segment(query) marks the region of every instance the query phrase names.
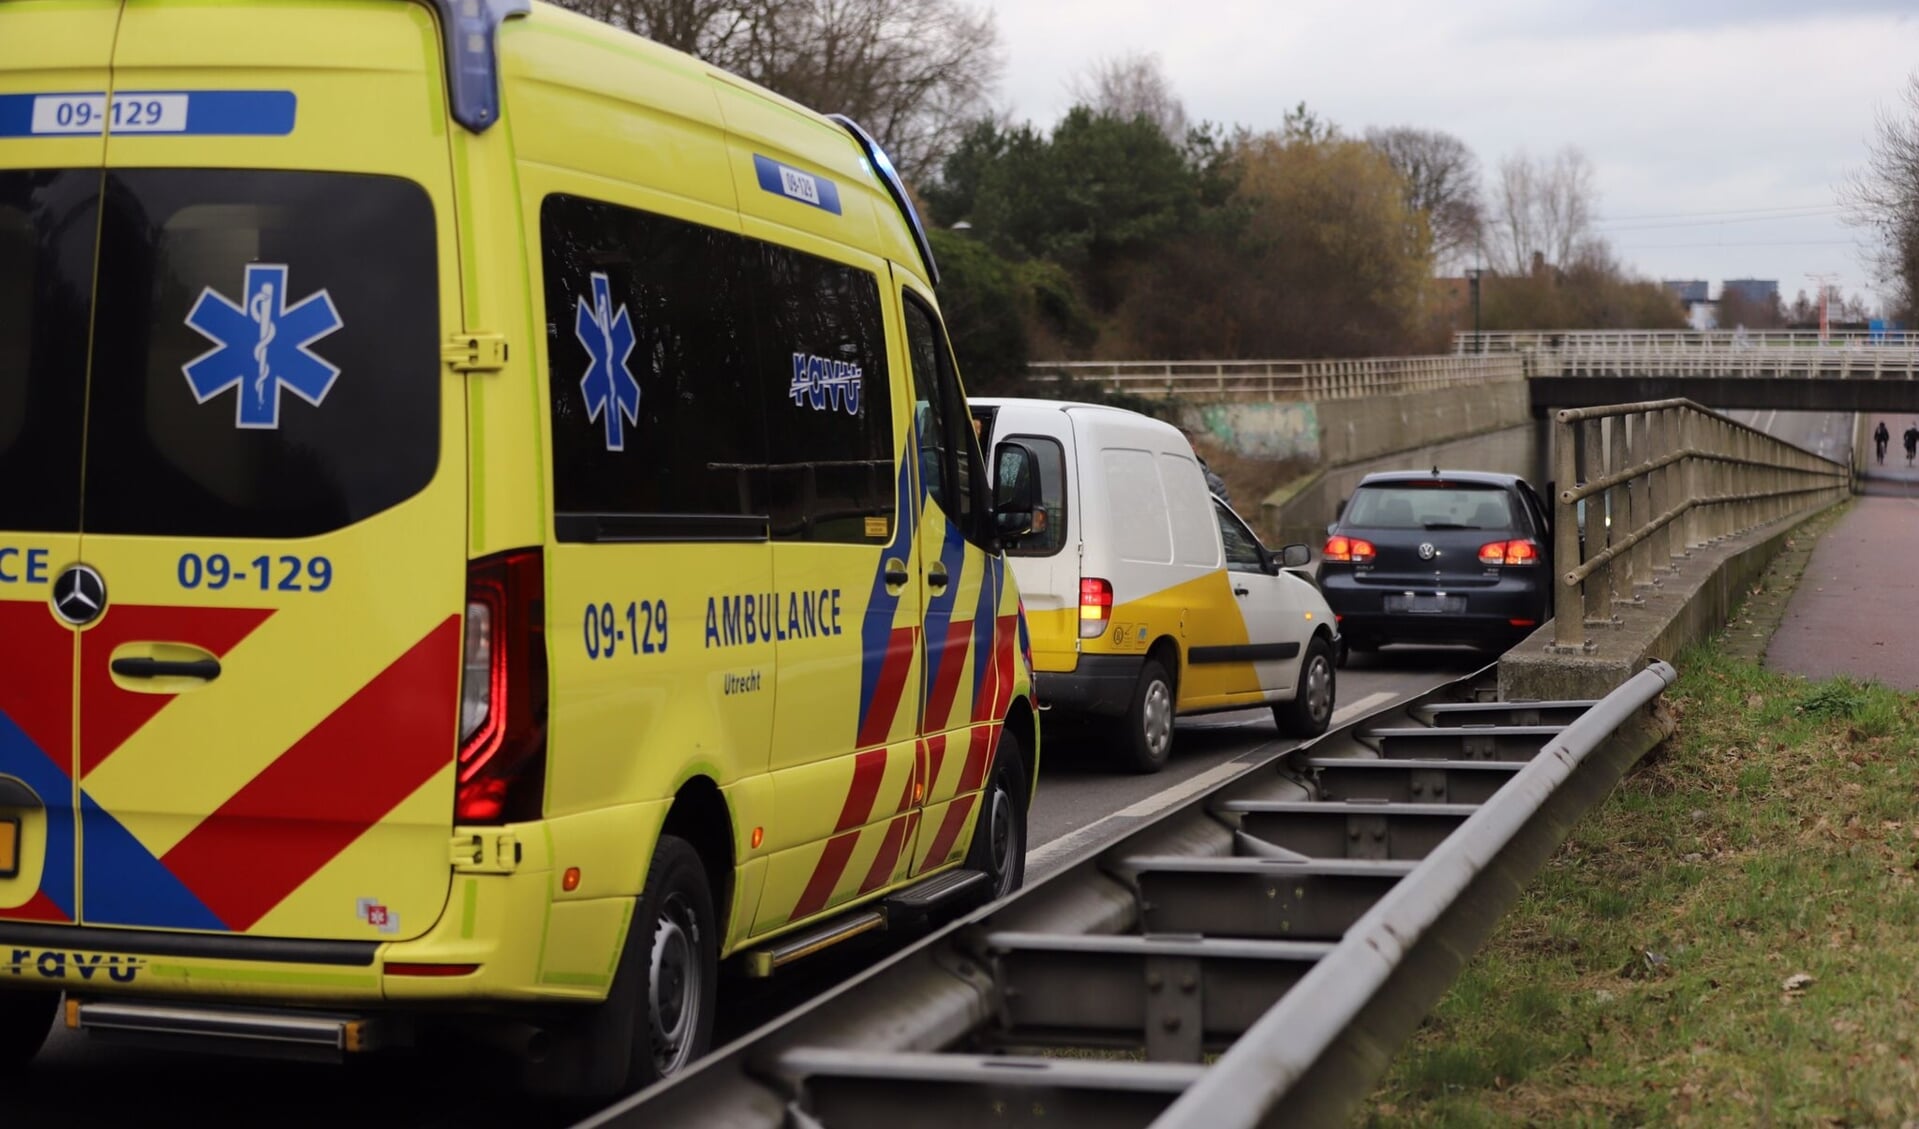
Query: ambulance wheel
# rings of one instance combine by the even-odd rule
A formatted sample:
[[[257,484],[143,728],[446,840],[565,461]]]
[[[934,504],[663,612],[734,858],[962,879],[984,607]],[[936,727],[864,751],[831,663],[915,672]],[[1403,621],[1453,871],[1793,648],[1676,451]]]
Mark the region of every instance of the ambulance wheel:
[[[1125,717],[1123,733],[1127,762],[1134,771],[1144,774],[1157,773],[1167,764],[1173,741],[1176,704],[1175,682],[1159,658],[1149,657],[1143,664],[1133,698]]]
[[[642,1088],[691,1064],[708,1050],[713,1029],[718,971],[718,930],[706,870],[696,850],[682,838],[660,836],[606,1001],[554,1033],[551,1049],[529,1072],[527,1089],[536,1094],[586,1102],[608,1100]]]
[[[982,806],[964,867],[988,875],[991,900],[996,900],[1021,888],[1027,843],[1027,780],[1019,738],[1010,728],[1003,728],[991,777],[981,795]]]
[[[1273,708],[1276,722],[1282,734],[1297,737],[1317,737],[1328,730],[1334,709],[1336,678],[1331,647],[1323,637],[1315,637],[1309,645],[1301,665],[1295,696],[1291,701],[1276,703]]]
[[[61,995],[58,991],[0,991],[0,1073],[11,1073],[27,1065],[37,1054],[48,1037],[59,1010]]]

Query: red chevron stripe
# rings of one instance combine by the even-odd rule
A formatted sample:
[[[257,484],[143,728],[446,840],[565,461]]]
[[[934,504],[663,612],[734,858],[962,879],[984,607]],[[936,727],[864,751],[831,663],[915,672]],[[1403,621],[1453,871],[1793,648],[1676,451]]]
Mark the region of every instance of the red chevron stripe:
[[[6,909],[0,909],[0,919],[11,921],[24,921],[66,923],[72,921],[73,917],[60,909],[43,890],[36,890],[34,896],[22,906]]]
[[[947,728],[972,638],[973,622],[955,619],[949,622],[946,639],[942,642],[938,679],[930,694],[924,716],[924,729],[934,730]]]
[[[130,692],[115,685],[110,668],[112,653],[123,644],[134,642],[182,643],[203,648],[221,659],[275,613],[273,609],[119,605],[94,628],[81,635],[81,699],[84,705],[80,734],[81,746],[80,769],[83,778],[97,768],[176,697],[172,695]]]
[[[63,774],[71,774],[72,766],[75,632],[54,619],[43,599],[30,602],[0,600],[0,709]]]
[[[856,745],[861,748],[884,743],[891,732],[917,648],[919,627],[915,626],[893,628],[890,634],[878,684],[868,714],[860,721]]]
[[[794,921],[813,915],[822,909],[836,887],[857,843],[859,831],[853,831],[835,836],[829,840],[820,860],[789,919]]]
[[[453,760],[460,659],[460,617],[450,616],[245,786],[166,854],[162,863],[235,931],[247,930]]]
[[[886,884],[896,869],[901,849],[905,841],[905,834],[909,816],[899,816],[890,821],[878,853],[860,887],[860,893],[865,894]]]
[[[980,788],[986,777],[1003,726],[997,722],[977,725],[971,731],[968,755],[958,789],[962,793],[972,792]]]
[[[959,796],[949,807],[939,830],[936,834],[926,855],[925,869],[933,869],[943,864],[952,850],[977,797],[977,793]]]
[[[886,766],[886,749],[880,748],[858,754],[855,760],[853,779],[836,824],[835,832],[842,832],[863,826],[870,820]]]
[[[927,775],[927,784],[929,792],[937,786],[948,742],[948,734],[939,734],[927,739],[927,745],[929,757],[929,767]]]

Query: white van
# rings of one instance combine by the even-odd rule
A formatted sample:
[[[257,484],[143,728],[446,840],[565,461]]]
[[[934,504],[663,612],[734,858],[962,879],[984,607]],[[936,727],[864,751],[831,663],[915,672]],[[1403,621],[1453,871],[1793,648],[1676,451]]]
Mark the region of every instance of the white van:
[[[1334,709],[1337,623],[1314,583],[1287,570],[1307,565],[1311,552],[1303,543],[1272,553],[1225,503],[1210,494],[1194,450],[1179,429],[1135,412],[1098,405],[1033,399],[971,398],[983,445],[1013,442],[1028,449],[1038,470],[1040,503],[1033,532],[1008,552],[1027,615],[1038,698],[1049,719],[1064,715],[1118,725],[1128,766],[1145,773],[1160,769],[1171,751],[1175,716],[1270,705],[1281,731],[1305,737],[1325,732]]]

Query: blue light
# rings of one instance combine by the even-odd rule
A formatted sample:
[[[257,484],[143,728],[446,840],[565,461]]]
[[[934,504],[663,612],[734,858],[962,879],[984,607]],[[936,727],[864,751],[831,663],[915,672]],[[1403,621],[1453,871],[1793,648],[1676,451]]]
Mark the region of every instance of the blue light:
[[[898,209],[907,222],[916,246],[932,284],[938,286],[940,279],[931,246],[922,223],[901,180],[889,158],[871,135],[846,115],[828,115],[828,119],[840,125],[853,135],[871,162]]]
[[[439,12],[452,117],[471,132],[482,133],[500,118],[500,90],[496,32],[507,18],[528,14],[531,0],[429,0]]]

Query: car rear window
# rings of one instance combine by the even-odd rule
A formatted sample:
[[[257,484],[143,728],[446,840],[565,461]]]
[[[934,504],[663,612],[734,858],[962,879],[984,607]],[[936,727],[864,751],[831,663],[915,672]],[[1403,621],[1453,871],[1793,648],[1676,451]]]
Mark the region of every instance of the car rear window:
[[[75,533],[80,519],[80,460],[84,418],[87,345],[100,172],[96,170],[0,171],[0,531]]]
[[[1342,519],[1342,525],[1376,529],[1444,529],[1507,530],[1516,527],[1517,521],[1511,494],[1499,487],[1452,484],[1420,485],[1372,485],[1357,489]]]
[[[439,468],[442,379],[436,231],[430,197],[413,182],[381,176],[285,171],[147,169],[111,171],[105,180],[87,422],[83,525],[86,533],[291,539],[333,531],[388,509],[425,488]]]

